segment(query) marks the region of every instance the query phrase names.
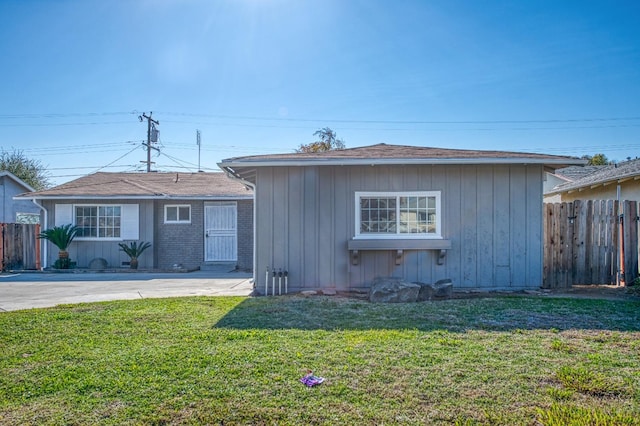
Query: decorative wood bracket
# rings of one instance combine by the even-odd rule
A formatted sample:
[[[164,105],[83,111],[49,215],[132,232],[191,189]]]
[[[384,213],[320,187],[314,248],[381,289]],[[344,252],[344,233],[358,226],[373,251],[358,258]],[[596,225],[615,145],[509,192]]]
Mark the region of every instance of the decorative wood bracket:
[[[347,247],[350,252],[350,257],[352,265],[358,265],[360,256],[359,252],[363,250],[384,251],[395,251],[395,265],[402,265],[405,250],[433,250],[438,252],[436,260],[438,265],[443,265],[448,250],[451,249],[451,240],[431,240],[407,239],[401,240],[383,239],[379,240],[373,239],[353,239],[348,241]]]
[[[447,250],[443,249],[441,249],[438,257],[437,262],[438,265],[442,265],[444,264],[444,260],[446,256],[447,252]]]
[[[353,265],[358,265],[359,261],[359,254],[358,250],[351,250],[351,261]]]
[[[402,249],[398,249],[396,252],[395,264],[397,265],[401,265],[402,263],[403,251]]]

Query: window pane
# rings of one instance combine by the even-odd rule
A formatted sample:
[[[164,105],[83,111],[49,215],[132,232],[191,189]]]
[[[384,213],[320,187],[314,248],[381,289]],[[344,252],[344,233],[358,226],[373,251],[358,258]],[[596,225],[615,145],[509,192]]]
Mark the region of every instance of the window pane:
[[[83,237],[95,237],[97,233],[96,223],[97,215],[97,207],[81,206],[75,208],[76,220],[75,222],[78,227],[78,236]]]
[[[179,210],[179,220],[182,221],[190,221],[190,207],[186,206],[187,207],[180,207]]]
[[[178,217],[177,207],[166,207],[166,220],[169,221],[177,221]]]
[[[360,202],[361,210],[360,233],[397,233],[396,214],[396,198],[384,198],[361,198]]]
[[[417,197],[400,197],[401,214],[399,226],[400,233],[435,233],[435,197]],[[434,221],[434,226],[431,228],[427,222],[428,212],[432,214]],[[433,209],[427,208],[433,200]]]

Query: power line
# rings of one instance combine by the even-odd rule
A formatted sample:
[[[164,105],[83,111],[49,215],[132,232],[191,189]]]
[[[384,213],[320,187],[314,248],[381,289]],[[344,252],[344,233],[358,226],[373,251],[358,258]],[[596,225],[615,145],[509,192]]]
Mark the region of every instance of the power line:
[[[211,114],[177,113],[175,112],[161,112],[165,115],[195,117],[202,117],[218,119],[247,120],[296,122],[318,122],[343,123],[380,124],[520,124],[545,123],[595,122],[618,121],[633,121],[640,120],[640,116],[622,117],[608,117],[557,119],[539,119],[517,120],[365,120],[343,119],[309,119],[297,118],[275,117],[221,115]]]
[[[92,166],[70,167],[52,167],[54,168],[49,167],[48,166],[47,171],[56,170],[74,170],[83,169],[110,168],[131,167],[135,167],[138,165],[132,164],[134,165],[131,164],[127,165],[118,165],[96,166]]]
[[[94,171],[94,173],[95,173],[113,164],[131,153],[137,149],[139,149],[139,147],[138,146],[134,147],[134,148],[110,163],[106,165],[101,167]]]
[[[123,115],[131,115],[138,114],[136,110],[129,112],[99,112],[77,113],[37,113],[15,114],[0,114],[0,119],[25,119],[48,118],[57,118],[80,117],[112,116]]]

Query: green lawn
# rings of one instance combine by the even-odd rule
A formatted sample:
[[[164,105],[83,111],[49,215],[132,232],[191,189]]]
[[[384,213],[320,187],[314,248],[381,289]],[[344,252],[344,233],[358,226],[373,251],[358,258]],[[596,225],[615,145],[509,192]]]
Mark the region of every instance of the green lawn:
[[[47,424],[381,424],[587,424],[591,425],[640,424],[640,302],[528,297],[481,298],[399,305],[370,304],[364,301],[325,297],[201,298],[157,299],[86,304],[0,314],[0,425]],[[309,389],[298,381],[309,370],[326,378],[325,383]]]

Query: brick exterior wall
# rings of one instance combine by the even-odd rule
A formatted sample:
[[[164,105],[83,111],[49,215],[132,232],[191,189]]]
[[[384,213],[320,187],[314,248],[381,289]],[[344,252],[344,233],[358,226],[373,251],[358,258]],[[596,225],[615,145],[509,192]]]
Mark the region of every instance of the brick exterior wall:
[[[238,266],[243,270],[251,271],[253,267],[253,200],[239,200],[237,204],[238,251]]]
[[[204,201],[180,201],[173,200],[169,201],[157,201],[155,208],[155,266],[162,269],[171,269],[175,264],[179,264],[188,269],[195,269],[201,266],[204,262]],[[237,265],[244,270],[251,270],[253,266],[253,200],[237,200],[237,222],[238,234]],[[165,205],[191,205],[191,224],[164,224],[164,211]]]
[[[155,218],[155,223],[156,267],[163,269],[170,269],[176,264],[182,264],[183,268],[194,269],[200,267],[204,259],[204,203],[200,201],[173,201],[156,201]],[[165,205],[191,205],[191,224],[164,224],[164,211]]]

